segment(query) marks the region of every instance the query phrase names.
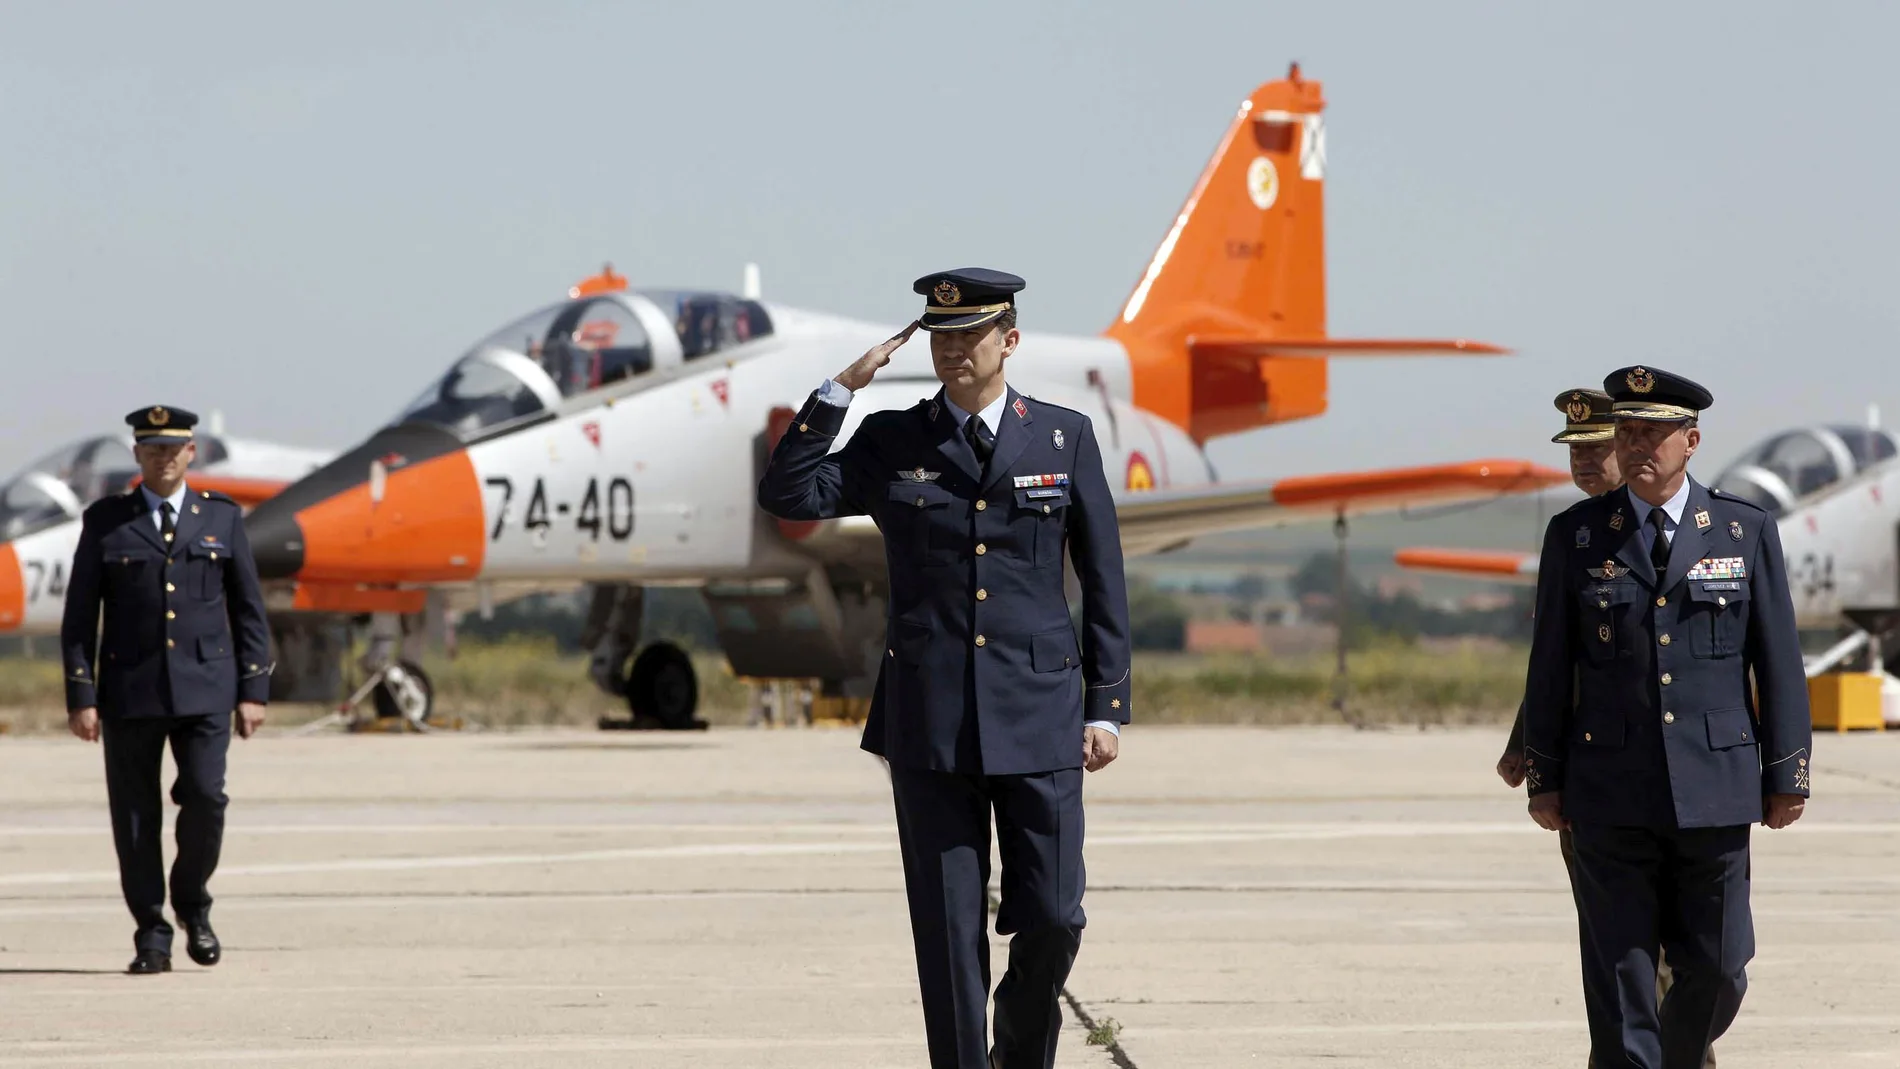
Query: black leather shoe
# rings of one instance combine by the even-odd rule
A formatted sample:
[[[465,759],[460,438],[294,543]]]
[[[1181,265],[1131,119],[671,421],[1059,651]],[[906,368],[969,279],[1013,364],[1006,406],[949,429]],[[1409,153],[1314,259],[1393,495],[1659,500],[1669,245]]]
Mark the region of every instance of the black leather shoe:
[[[130,975],[147,975],[172,971],[170,955],[156,950],[140,950],[126,970]]]
[[[208,967],[217,964],[221,958],[221,945],[215,933],[207,921],[187,922],[187,950],[190,957],[197,964]]]

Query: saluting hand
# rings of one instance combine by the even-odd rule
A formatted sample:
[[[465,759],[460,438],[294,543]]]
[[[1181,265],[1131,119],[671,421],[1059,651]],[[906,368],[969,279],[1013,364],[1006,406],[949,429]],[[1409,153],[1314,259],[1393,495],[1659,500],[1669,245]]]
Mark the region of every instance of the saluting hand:
[[[1768,795],[1763,824],[1771,830],[1779,830],[1790,826],[1802,816],[1806,799],[1798,795],[1777,793]]]
[[[890,362],[891,355],[906,342],[919,325],[921,321],[914,321],[900,333],[870,349],[863,356],[834,378],[842,386],[854,392],[870,384],[876,372]]]
[[[100,723],[96,707],[87,707],[69,712],[69,730],[79,739],[90,742],[97,742],[100,737]]]

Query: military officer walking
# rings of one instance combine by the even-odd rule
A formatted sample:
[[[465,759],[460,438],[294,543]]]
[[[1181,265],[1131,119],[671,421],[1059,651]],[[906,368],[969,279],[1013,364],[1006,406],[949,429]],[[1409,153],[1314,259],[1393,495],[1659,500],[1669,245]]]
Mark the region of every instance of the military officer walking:
[[[1599,497],[1621,487],[1622,479],[1613,444],[1615,426],[1611,411],[1612,400],[1608,394],[1593,388],[1578,388],[1559,393],[1553,403],[1566,419],[1564,429],[1551,438],[1552,443],[1567,444],[1573,484],[1590,498]],[[1497,762],[1496,771],[1509,787],[1522,786],[1524,710],[1521,702],[1502,755]],[[1568,870],[1571,860],[1570,836],[1566,831],[1560,838],[1562,855]]]
[[[1018,346],[1015,297],[1025,283],[1004,272],[969,269],[926,276],[913,285],[928,300],[922,319],[870,351],[814,393],[775,450],[760,484],[759,502],[767,512],[791,520],[869,514],[883,533],[890,582],[889,642],[862,745],[889,760],[931,1063],[934,1069],[1026,1069],[1052,1066],[1061,1020],[1059,999],[1084,928],[1082,775],[1116,759],[1119,725],[1130,721],[1128,623],[1118,524],[1097,441],[1085,415],[1020,395],[1005,383],[1005,364]],[[853,392],[864,388],[919,325],[928,333],[941,392],[909,409],[871,413],[843,448],[828,456]],[[985,1050],[990,968],[985,926],[992,812],[1002,867],[997,932],[1013,935],[1008,971],[995,990],[994,1048]],[[1065,550],[1081,583],[1081,634],[1073,628],[1064,589]]]
[[[1533,820],[1549,830],[1572,829],[1585,997],[1595,1065],[1696,1069],[1738,1012],[1755,943],[1749,901],[1751,824],[1784,829],[1800,817],[1809,788],[1810,719],[1785,563],[1773,518],[1752,504],[1700,485],[1685,470],[1701,439],[1697,419],[1713,397],[1695,382],[1653,368],[1630,367],[1608,376],[1624,490],[1580,503],[1551,520],[1543,547],[1525,709],[1525,774]],[[1653,996],[1662,948],[1673,966],[1674,983],[1658,1010]]]
[[[175,830],[177,851],[169,882],[174,913],[187,930],[187,952],[199,965],[216,965],[222,950],[210,923],[209,880],[218,862],[224,821],[226,756],[235,709],[239,735],[249,737],[264,720],[270,671],[268,630],[259,583],[237,503],[219,492],[190,490],[185,475],[195,454],[193,413],[162,405],[129,414],[142,480],[133,491],[100,500],[86,510],[66,598],[62,640],[70,731],[87,742],[103,739],[109,801],[123,894],[136,923],[134,975],[169,971],[173,928],[164,918],[166,884],[161,847],[162,809],[159,788],[162,753],[169,743],[178,772],[171,795],[180,808]]]
[[[1610,395],[1594,388],[1577,388],[1560,393],[1554,400],[1555,407],[1565,414],[1566,425],[1551,441],[1568,445],[1573,484],[1592,499],[1619,489],[1623,482],[1614,447],[1615,424]],[[1522,702],[1496,771],[1509,787],[1520,787],[1523,782],[1523,707]],[[1560,854],[1574,891],[1576,884],[1572,832],[1566,828],[1559,832]],[[1673,980],[1665,955],[1658,953],[1657,998],[1659,1005]],[[1715,1069],[1716,1061],[1712,1046],[1703,1069]],[[1586,1058],[1587,1067],[1595,1064]]]

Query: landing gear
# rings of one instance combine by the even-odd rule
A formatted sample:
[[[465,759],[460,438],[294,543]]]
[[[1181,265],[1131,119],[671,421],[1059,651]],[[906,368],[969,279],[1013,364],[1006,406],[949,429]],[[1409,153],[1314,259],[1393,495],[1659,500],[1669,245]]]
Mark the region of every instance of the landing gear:
[[[376,714],[379,719],[401,718],[416,724],[425,724],[433,710],[434,694],[431,681],[422,668],[412,661],[402,660],[385,668],[371,695]]]
[[[626,694],[635,727],[650,725],[670,730],[701,730],[707,727],[706,721],[695,718],[698,696],[695,670],[689,656],[679,646],[659,641],[646,647],[634,661],[626,683]]]
[[[597,722],[600,730],[704,730],[708,723],[695,717],[698,695],[696,674],[690,657],[679,646],[668,642],[654,642],[640,650],[639,641],[644,609],[643,589],[639,586],[596,585],[581,643],[591,651],[589,674],[604,693],[625,699],[632,717],[627,720],[603,717]]]
[[[688,653],[669,642],[657,642],[648,646],[635,658],[622,686],[631,715],[629,721],[602,717],[597,724],[601,730],[705,730],[709,723],[694,716],[698,697],[696,673]]]

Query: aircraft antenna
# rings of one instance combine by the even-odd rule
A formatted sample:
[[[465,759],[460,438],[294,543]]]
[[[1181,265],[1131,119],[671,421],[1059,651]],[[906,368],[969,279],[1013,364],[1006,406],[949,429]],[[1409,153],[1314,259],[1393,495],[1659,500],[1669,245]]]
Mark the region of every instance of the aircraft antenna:
[[[758,300],[761,294],[760,271],[758,263],[748,263],[744,265],[742,295],[745,299]]]

